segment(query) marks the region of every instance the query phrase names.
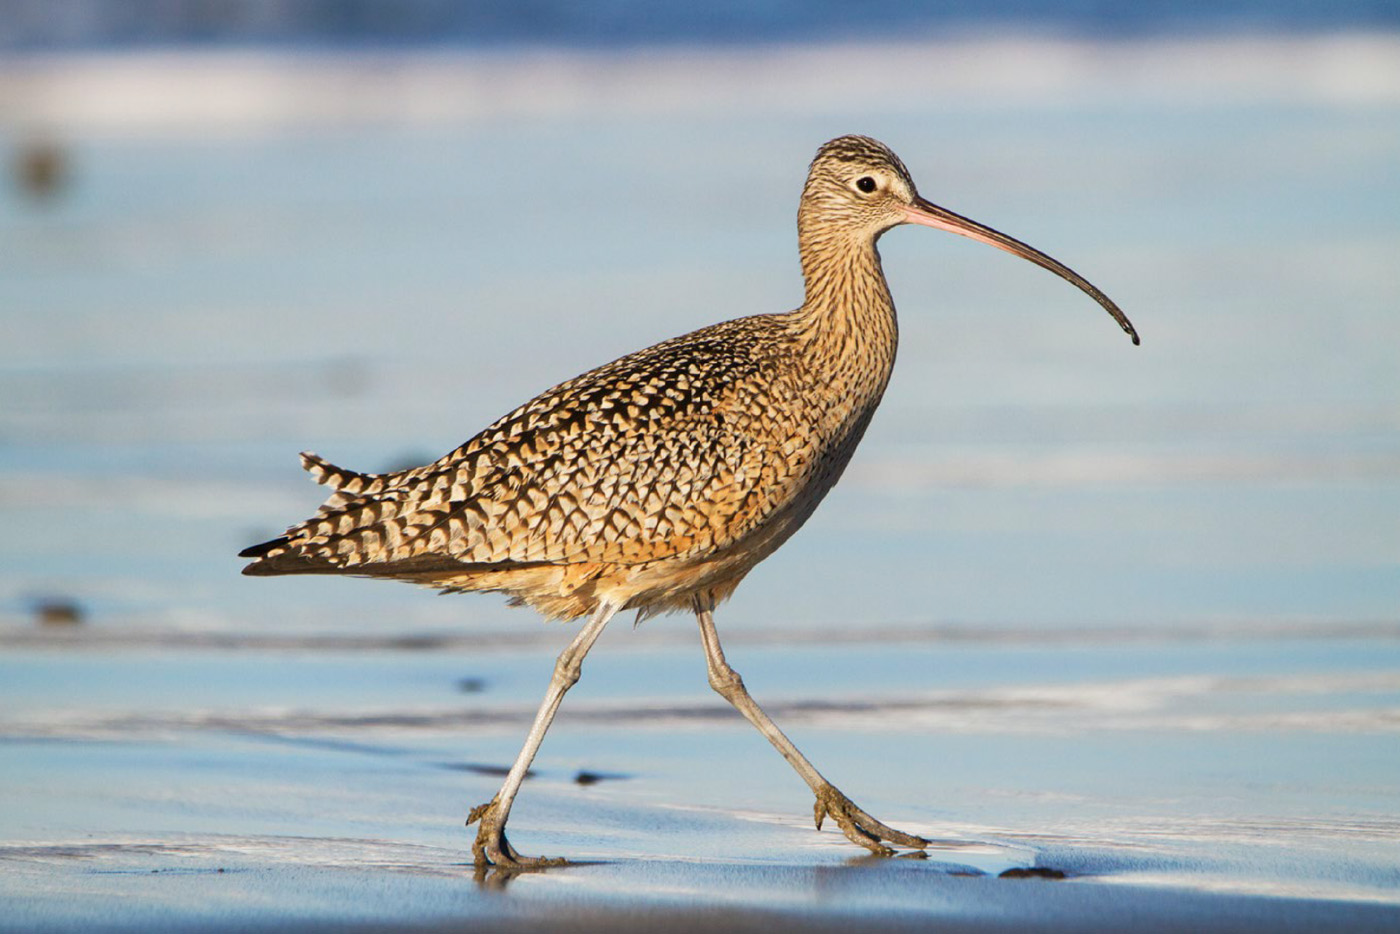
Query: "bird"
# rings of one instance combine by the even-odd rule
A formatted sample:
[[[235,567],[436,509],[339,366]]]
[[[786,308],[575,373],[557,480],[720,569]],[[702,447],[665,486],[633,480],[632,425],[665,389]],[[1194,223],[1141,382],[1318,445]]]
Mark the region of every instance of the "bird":
[[[1075,285],[1101,305],[1137,345],[1138,333],[1116,303],[1070,268],[1027,244],[922,199],[906,166],[887,145],[867,136],[846,135],[822,144],[810,165],[796,217],[805,301],[793,311],[727,319],[632,353],[567,380],[533,398],[431,464],[387,473],[361,473],[338,467],[310,452],[301,454],[303,468],[332,492],[315,514],[274,539],[242,550],[247,575],[332,574],[408,581],[448,593],[497,592],[552,619],[586,621],[556,660],[550,683],[521,750],[495,797],[471,811],[466,825],[479,828],[472,847],[475,866],[516,870],[562,865],[565,859],[521,855],[504,832],[520,786],[567,691],[579,680],[584,658],[615,613],[635,609],[641,619],[677,611],[695,614],[711,687],[761,732],[811,788],[817,830],[829,816],[849,840],[878,856],[925,852],[931,841],[893,828],[868,814],[822,776],[749,694],[740,675],[726,662],[713,614],[750,571],[803,525],[846,468],[888,385],[899,339],[896,313],[876,245],[882,234],[901,224],[921,225],[965,236],[1038,264]]]

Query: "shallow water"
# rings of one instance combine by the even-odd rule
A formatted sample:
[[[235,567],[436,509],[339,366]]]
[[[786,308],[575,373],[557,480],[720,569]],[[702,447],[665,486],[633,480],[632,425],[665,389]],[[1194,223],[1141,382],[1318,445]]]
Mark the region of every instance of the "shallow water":
[[[0,892],[22,912],[0,926],[177,924],[521,921],[621,906],[780,908],[814,921],[882,907],[889,921],[1038,918],[1029,890],[986,889],[1003,868],[1049,864],[1072,876],[1048,898],[1066,928],[1146,916],[1185,929],[1216,915],[1255,929],[1394,926],[1397,914],[1400,608],[1400,222],[1400,77],[1393,39],[1354,37],[1271,42],[1007,43],[519,57],[284,60],[245,56],[84,58],[54,77],[41,62],[13,65],[0,97],[6,146],[43,129],[69,147],[74,184],[45,208],[3,191],[0,200],[0,680]],[[450,598],[363,581],[241,579],[235,551],[310,511],[319,499],[294,462],[303,447],[362,470],[433,458],[532,393],[589,365],[720,317],[790,307],[800,299],[791,222],[804,164],[820,140],[854,129],[886,138],[904,157],[928,197],[1046,248],[1114,295],[1144,334],[1134,349],[1092,303],[1044,272],[931,231],[893,231],[881,245],[902,318],[901,358],[886,401],[848,475],[801,534],[755,573],[718,617],[732,663],[804,750],[868,810],[910,831],[980,843],[919,863],[866,868],[836,833],[811,831],[807,791],[709,689],[691,621],[616,622],[589,659],[511,819],[516,845],[602,864],[510,881],[505,903],[464,882],[465,810],[493,794],[568,633],[489,598]],[[34,606],[71,600],[83,622],[39,627]],[[993,82],[987,60],[1027,79],[1022,88]]]

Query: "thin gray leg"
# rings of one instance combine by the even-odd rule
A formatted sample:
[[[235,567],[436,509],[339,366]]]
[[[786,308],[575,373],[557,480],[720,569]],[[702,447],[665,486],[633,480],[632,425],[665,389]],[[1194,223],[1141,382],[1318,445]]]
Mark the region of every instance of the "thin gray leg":
[[[807,783],[816,797],[814,815],[817,828],[821,828],[825,817],[832,816],[848,839],[878,855],[889,856],[895,852],[880,841],[888,841],[899,846],[923,850],[929,845],[929,841],[891,828],[867,814],[823,777],[762,709],[747,691],[740,676],[727,664],[714,624],[711,608],[698,600],[695,610],[705,651],[710,685],[759,730]]]
[[[480,821],[478,834],[473,846],[474,862],[479,867],[490,864],[510,868],[529,868],[564,864],[566,860],[522,856],[512,848],[503,833],[514,799],[554,717],[566,692],[579,680],[582,662],[603,629],[620,607],[604,603],[599,605],[587,623],[565,650],[558,656],[551,681],[525,742],[497,795],[489,802],[471,810],[467,825]]]

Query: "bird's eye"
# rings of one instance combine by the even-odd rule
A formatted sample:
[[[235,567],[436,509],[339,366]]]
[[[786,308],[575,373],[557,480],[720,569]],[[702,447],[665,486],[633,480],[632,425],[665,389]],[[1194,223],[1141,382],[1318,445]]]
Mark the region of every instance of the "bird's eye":
[[[857,180],[855,184],[859,191],[866,193],[874,192],[877,188],[877,184],[874,178],[870,176],[863,176]]]

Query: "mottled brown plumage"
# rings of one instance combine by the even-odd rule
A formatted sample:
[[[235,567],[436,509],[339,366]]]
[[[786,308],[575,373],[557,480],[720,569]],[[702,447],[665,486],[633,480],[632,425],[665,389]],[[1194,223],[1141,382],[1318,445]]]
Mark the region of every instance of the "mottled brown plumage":
[[[303,466],[334,491],[316,515],[278,539],[249,549],[246,574],[330,573],[401,579],[449,591],[499,591],[554,618],[593,617],[560,662],[532,736],[498,798],[479,810],[478,862],[528,863],[506,844],[503,828],[513,794],[584,654],[611,614],[631,607],[645,614],[692,608],[701,622],[713,685],[755,723],[806,778],[817,796],[817,816],[833,815],[849,838],[877,852],[890,852],[879,840],[917,847],[925,842],[876,822],[823,780],[752,701],[724,659],[709,615],[753,567],[800,527],[844,471],[887,385],[897,348],[897,322],[875,244],[882,232],[905,222],[940,227],[998,246],[1050,269],[1090,292],[1137,342],[1127,318],[1100,292],[1062,265],[1010,238],[923,201],[900,160],[880,142],[849,135],[823,145],[812,163],[797,215],[806,300],[796,311],[724,321],[631,354],[547,390],[431,465],[389,474],[356,474],[304,453]]]
[[[689,609],[696,594],[716,603],[731,592],[746,572],[795,531],[841,474],[886,385],[895,354],[896,319],[871,241],[863,251],[815,236],[804,240],[804,265],[815,272],[808,304],[795,312],[727,320],[634,353],[554,387],[515,410],[451,453],[425,467],[384,475],[354,474],[306,453],[302,463],[320,482],[336,489],[317,515],[263,550],[246,574],[339,573],[404,579],[452,591],[499,590],[551,617],[575,618],[594,611],[602,595],[615,595],[623,607],[655,611]],[[820,233],[823,227],[810,195],[805,226]],[[895,167],[892,154],[871,149]]]

